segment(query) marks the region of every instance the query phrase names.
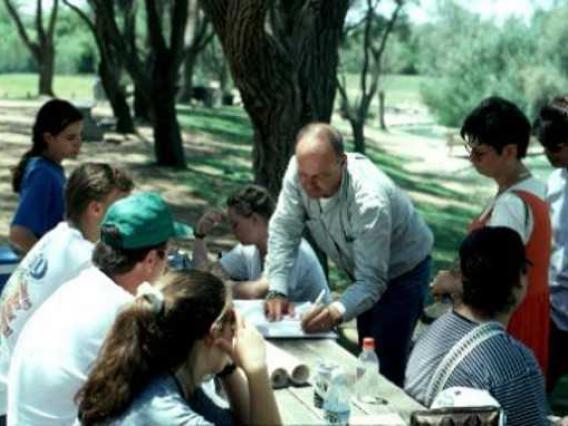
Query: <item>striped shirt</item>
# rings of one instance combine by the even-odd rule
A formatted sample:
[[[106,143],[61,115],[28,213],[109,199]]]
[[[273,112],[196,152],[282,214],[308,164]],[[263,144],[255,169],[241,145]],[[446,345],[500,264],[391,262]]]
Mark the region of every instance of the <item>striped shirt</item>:
[[[546,417],[547,413],[544,380],[534,356],[531,351],[508,334],[503,333],[484,341],[465,357],[450,376],[444,387],[463,386],[487,390],[501,405],[507,415],[507,424],[511,426],[520,425],[547,425]],[[437,319],[417,342],[411,355],[406,369],[405,390],[409,395],[424,404],[426,391],[436,368],[444,357],[461,338],[478,325],[455,312],[450,312]]]

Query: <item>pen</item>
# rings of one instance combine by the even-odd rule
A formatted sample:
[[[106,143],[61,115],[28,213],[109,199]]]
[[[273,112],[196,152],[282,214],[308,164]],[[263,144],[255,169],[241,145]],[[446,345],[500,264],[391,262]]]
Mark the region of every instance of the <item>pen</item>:
[[[323,298],[325,294],[325,289],[322,289],[315,301],[314,304],[314,306],[316,306],[320,304],[323,300]]]

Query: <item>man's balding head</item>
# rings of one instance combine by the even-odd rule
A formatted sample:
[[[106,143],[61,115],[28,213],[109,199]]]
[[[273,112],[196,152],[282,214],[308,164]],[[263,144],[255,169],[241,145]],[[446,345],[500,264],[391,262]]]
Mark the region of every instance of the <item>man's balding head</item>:
[[[323,123],[312,123],[307,125],[299,132],[295,152],[298,165],[298,173],[302,187],[310,198],[327,198],[333,196],[338,190],[341,183],[342,171],[346,158],[343,147],[343,142],[341,134],[329,124]]]

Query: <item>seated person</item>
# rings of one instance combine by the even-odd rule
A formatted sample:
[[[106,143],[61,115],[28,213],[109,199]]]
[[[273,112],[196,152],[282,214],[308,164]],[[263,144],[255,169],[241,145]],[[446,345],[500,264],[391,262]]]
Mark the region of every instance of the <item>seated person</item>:
[[[64,283],[76,277],[83,270],[92,265],[91,260],[95,243],[99,240],[101,224],[108,207],[116,200],[127,195],[133,187],[133,181],[120,170],[103,163],[85,163],[76,168],[71,175],[66,187],[65,197],[67,209],[67,219],[43,236],[26,255],[12,274],[3,292],[0,301],[0,415],[4,415],[6,411],[7,378],[13,350],[20,334],[27,321],[40,305]]]
[[[274,202],[268,191],[264,188],[254,185],[248,185],[227,199],[228,210],[227,214],[234,234],[240,243],[221,257],[219,264],[221,276],[238,282],[232,287],[235,299],[255,299],[264,298],[268,290],[268,282],[263,275],[269,230],[269,221],[274,209]],[[302,240],[288,283],[290,299],[295,302],[314,301],[322,290],[325,290],[324,303],[329,303],[331,298],[324,272],[314,251],[306,241]],[[200,268],[207,260],[207,247],[205,238],[214,227],[222,220],[223,216],[220,212],[208,212],[197,222],[193,254],[194,262]]]
[[[455,306],[453,310],[440,317],[418,340],[411,354],[406,371],[405,392],[423,404],[429,405],[434,396],[432,389],[442,371],[448,376],[446,382],[438,382],[438,391],[455,386],[471,387],[486,390],[501,404],[507,417],[507,425],[546,425],[546,401],[543,375],[532,352],[506,332],[506,327],[516,307],[522,302],[527,290],[525,249],[521,238],[516,231],[503,227],[487,227],[472,232],[461,244],[459,252],[463,290],[462,303]],[[447,363],[447,356],[456,346],[463,349],[464,335],[470,337],[472,329],[479,332],[481,326],[494,328],[495,334],[462,353],[466,354],[452,369],[444,368]]]
[[[280,424],[279,413],[269,379],[263,338],[254,327],[248,324],[232,309],[230,292],[221,280],[212,274],[195,270],[168,274],[153,287],[147,284],[140,287],[136,299],[120,313],[105,341],[88,379],[77,395],[80,422],[84,425],[102,424],[119,425],[217,425],[244,424],[271,425]],[[231,408],[223,408],[218,396],[202,383],[213,374],[217,375],[228,398]]]

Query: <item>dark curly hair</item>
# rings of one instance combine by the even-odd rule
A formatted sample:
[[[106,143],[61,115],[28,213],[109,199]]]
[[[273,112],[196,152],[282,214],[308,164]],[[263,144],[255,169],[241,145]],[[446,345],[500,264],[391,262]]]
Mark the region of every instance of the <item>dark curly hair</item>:
[[[521,159],[526,156],[527,151],[530,140],[531,130],[530,122],[523,112],[513,103],[505,99],[498,97],[489,97],[481,102],[465,119],[460,132],[462,138],[469,143],[475,143],[486,144],[492,147],[500,154],[505,146],[511,144],[517,146],[517,158]]]
[[[563,143],[568,143],[568,95],[563,95],[555,98],[541,109],[537,118],[534,124],[534,132],[536,137],[544,147],[553,147]]]

